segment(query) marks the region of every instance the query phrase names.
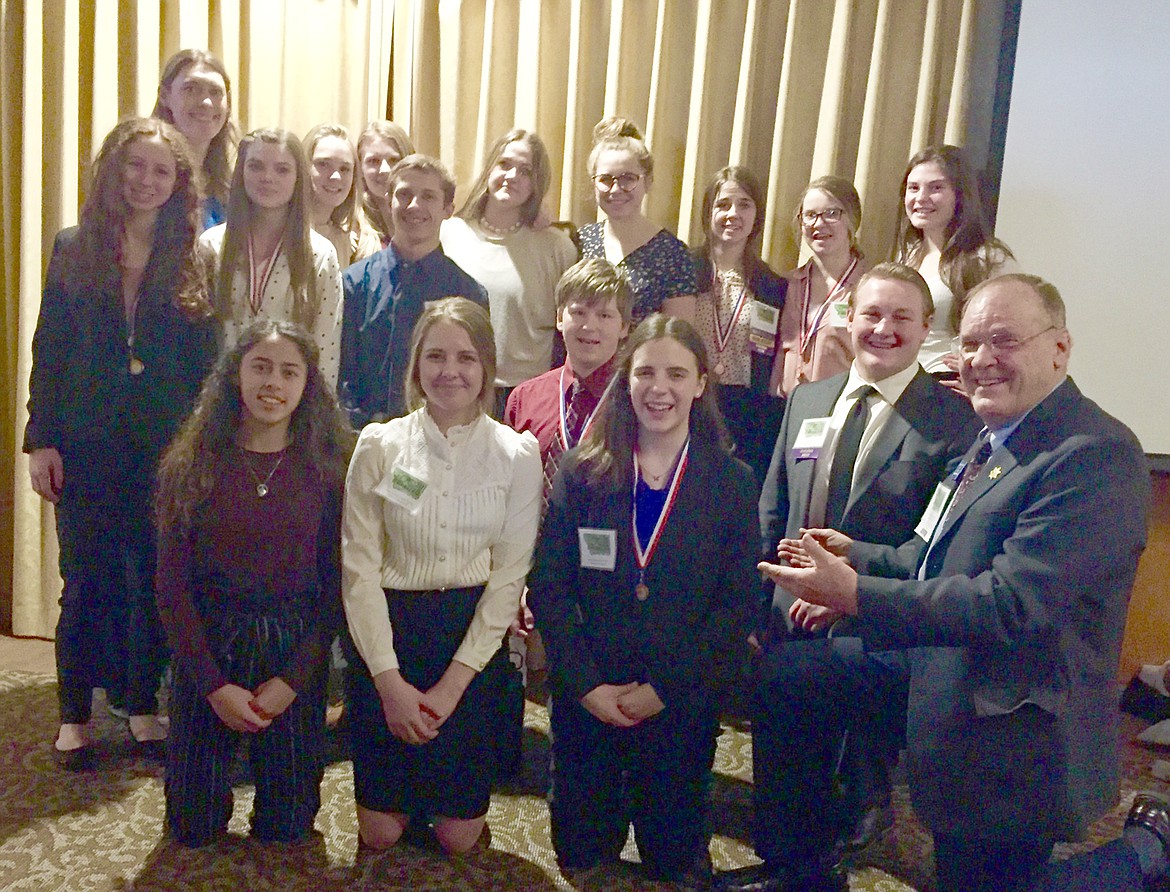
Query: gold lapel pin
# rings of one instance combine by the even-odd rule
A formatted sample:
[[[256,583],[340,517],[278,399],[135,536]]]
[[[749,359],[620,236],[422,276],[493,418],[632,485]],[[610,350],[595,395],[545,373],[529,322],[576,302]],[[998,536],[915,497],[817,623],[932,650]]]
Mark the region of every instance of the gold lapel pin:
[[[995,480],[1000,476],[1002,472],[1002,468],[999,466],[995,466],[989,473],[989,479]]]

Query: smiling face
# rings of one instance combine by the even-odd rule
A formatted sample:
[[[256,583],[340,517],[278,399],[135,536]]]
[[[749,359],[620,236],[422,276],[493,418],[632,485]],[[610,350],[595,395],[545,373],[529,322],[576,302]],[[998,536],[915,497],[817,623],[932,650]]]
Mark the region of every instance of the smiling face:
[[[849,315],[848,326],[858,371],[863,379],[871,383],[879,382],[910,367],[917,362],[918,353],[929,331],[930,318],[924,315],[923,298],[918,289],[909,283],[891,279],[871,278],[861,284],[854,295],[854,304]]]
[[[755,202],[745,189],[734,181],[727,181],[720,188],[713,203],[711,219],[709,222],[712,244],[718,244],[728,248],[741,250],[746,244],[755,224],[758,211]]]
[[[960,327],[961,380],[977,414],[990,429],[1001,428],[1017,420],[1041,402],[1065,378],[1072,341],[1066,328],[1051,318],[1038,295],[1026,283],[1010,280],[991,282],[979,290],[965,308]]]
[[[333,209],[340,205],[349,195],[353,185],[355,175],[353,153],[348,141],[336,136],[323,136],[314,147],[311,159],[311,184],[315,200],[321,206]]]
[[[641,206],[648,189],[648,176],[634,154],[624,149],[606,149],[598,155],[593,173],[596,202],[607,217],[614,219],[628,218],[641,213]],[[619,181],[607,189],[597,182],[597,177],[613,178]],[[623,180],[627,182],[629,191],[625,191],[619,184]]]
[[[446,201],[441,176],[431,171],[407,168],[396,176],[391,197],[391,216],[394,228],[393,243],[408,257],[414,259],[424,256],[438,247],[440,227],[443,220],[451,216],[454,207]]]
[[[239,373],[242,408],[241,427],[247,437],[261,434],[286,433],[293,414],[300,402],[307,381],[308,369],[300,350],[294,342],[275,334],[256,344],[243,355]]]
[[[257,139],[248,148],[244,166],[243,179],[246,195],[255,206],[268,210],[284,208],[291,202],[297,183],[296,162],[291,152],[284,146]]]
[[[803,238],[815,255],[822,257],[835,256],[839,253],[843,254],[849,251],[851,243],[847,214],[843,204],[827,192],[814,188],[807,192],[801,204],[801,227]],[[836,220],[828,220],[826,216],[837,216]],[[806,216],[814,221],[807,222]]]
[[[177,166],[173,150],[159,136],[134,138],[125,148],[122,165],[122,197],[133,213],[154,213],[164,205],[174,192],[177,180]]]
[[[907,216],[912,225],[937,241],[945,238],[946,231],[954,216],[956,208],[956,194],[954,186],[939,163],[931,161],[919,164],[912,168],[907,177],[904,193],[904,205]]]
[[[403,156],[389,140],[375,136],[366,139],[362,145],[360,159],[364,190],[381,201],[388,195],[391,170]]]
[[[175,78],[170,85],[160,88],[159,99],[170,112],[176,127],[187,139],[198,154],[206,149],[211,140],[219,133],[227,122],[228,110],[227,88],[223,77],[213,69],[201,63],[197,62],[190,65]]]
[[[689,431],[690,407],[704,392],[707,376],[699,374],[697,358],[687,347],[673,337],[662,337],[645,343],[637,348],[632,356],[629,384],[630,399],[638,425],[638,438],[655,437],[663,439]]]
[[[504,148],[489,174],[487,182],[487,201],[511,209],[519,209],[531,198],[533,191],[533,160],[531,148],[524,142],[518,140],[510,143]]]
[[[573,370],[578,377],[586,377],[611,359],[622,341],[628,335],[629,325],[622,318],[615,299],[609,296],[604,300],[571,299],[557,314],[557,329],[562,333],[567,354]]]
[[[484,369],[478,352],[473,345],[468,331],[457,322],[441,319],[431,324],[419,347],[417,370],[420,388],[425,396],[427,411],[444,433],[450,426],[470,424],[480,413],[480,398],[484,383]]]

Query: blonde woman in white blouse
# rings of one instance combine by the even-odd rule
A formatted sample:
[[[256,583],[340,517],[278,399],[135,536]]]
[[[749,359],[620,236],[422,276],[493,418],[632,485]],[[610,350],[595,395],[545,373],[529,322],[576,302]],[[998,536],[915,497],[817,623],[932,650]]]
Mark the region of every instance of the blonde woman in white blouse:
[[[241,142],[229,197],[226,223],[207,230],[200,238],[200,248],[213,259],[215,268],[215,305],[223,327],[225,349],[234,344],[243,330],[259,317],[295,322],[313,334],[320,352],[320,369],[330,386],[336,388],[340,357],[342,288],[337,254],[329,240],[310,229],[308,209],[309,169],[301,143],[293,134],[281,129],[262,129],[248,134]]]
[[[348,472],[342,534],[343,599],[352,642],[347,692],[359,830],[363,844],[380,849],[395,845],[410,822],[431,823],[442,848],[453,854],[471,850],[483,831],[494,767],[508,757],[500,741],[518,738],[504,723],[506,694],[514,672],[503,646],[531,561],[541,505],[542,477],[538,444],[530,433],[519,434],[485,414],[494,399],[495,345],[487,311],[464,298],[447,298],[429,306],[414,329],[407,378],[408,416],[364,427]]]

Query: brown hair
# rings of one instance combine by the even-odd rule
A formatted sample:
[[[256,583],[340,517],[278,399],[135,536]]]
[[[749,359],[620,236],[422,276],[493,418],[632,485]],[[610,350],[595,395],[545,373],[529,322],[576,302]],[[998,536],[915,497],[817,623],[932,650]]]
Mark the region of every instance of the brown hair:
[[[395,122],[388,120],[376,120],[370,122],[360,135],[357,144],[357,151],[359,174],[361,178],[361,208],[366,219],[380,236],[386,236],[391,230],[390,221],[382,219],[381,211],[375,201],[371,199],[367,189],[361,163],[362,154],[366,144],[376,138],[386,140],[399,154],[399,160],[415,153],[415,147],[405,129]]]
[[[139,140],[160,140],[170,151],[177,169],[173,192],[159,210],[153,229],[150,262],[158,271],[158,280],[172,287],[171,302],[190,320],[209,317],[212,310],[207,294],[203,271],[195,245],[201,226],[199,175],[187,141],[174,126],[158,118],[126,118],[119,122],[104,139],[91,168],[91,186],[80,212],[78,236],[67,267],[66,279],[80,286],[92,285],[95,280],[117,287],[122,237],[131,212],[123,196],[123,173],[128,147]]]
[[[582,301],[588,305],[605,304],[612,298],[624,323],[630,324],[634,297],[628,278],[616,267],[605,258],[589,258],[577,262],[564,272],[556,286],[555,295],[556,308],[559,315],[572,301]]]
[[[494,335],[487,310],[464,297],[448,297],[428,304],[412,331],[409,362],[407,367],[405,398],[408,409],[412,412],[425,404],[425,394],[420,381],[419,364],[423,343],[430,328],[439,321],[451,322],[464,329],[478,355],[483,372],[483,379],[479,400],[481,412],[490,414],[495,401],[496,353]]]
[[[731,441],[718,407],[715,391],[717,386],[710,376],[707,352],[701,338],[690,323],[680,318],[655,312],[644,319],[635,329],[620,352],[612,379],[598,408],[594,421],[578,448],[578,460],[591,484],[624,485],[632,477],[633,454],[637,441],[638,422],[630,396],[630,379],[634,355],[641,346],[655,340],[670,338],[680,343],[694,356],[699,376],[707,376],[707,384],[701,396],[693,402],[690,412],[690,434],[693,441],[718,447],[730,453]]]
[[[453,205],[456,187],[455,182],[448,170],[438,159],[419,153],[414,153],[403,158],[395,165],[390,175],[389,188],[391,195],[402,173],[412,170],[433,174],[439,177],[443,193],[445,206]]]
[[[820,190],[842,205],[851,248],[856,255],[860,256],[857,237],[862,221],[862,207],[860,198],[853,183],[842,177],[827,175],[815,179],[808,184],[802,192],[793,212],[793,228],[799,239],[803,232],[802,212],[804,200],[812,190]]]
[[[468,198],[459,211],[457,216],[470,221],[478,221],[482,216],[487,200],[487,183],[492,171],[506,148],[514,142],[520,142],[528,147],[532,158],[532,193],[521,207],[520,218],[524,225],[531,226],[538,214],[549,187],[550,179],[550,161],[546,147],[538,135],[531,131],[517,128],[509,131],[497,140],[487,152],[484,166],[471,188]]]
[[[347,128],[339,124],[323,123],[315,126],[306,135],[303,142],[306,160],[310,167],[310,177],[316,145],[324,138],[333,137],[343,140],[349,147],[353,165],[353,176],[349,192],[330,215],[330,221],[347,233],[361,227],[357,203],[357,196],[361,175],[359,159]]]
[[[159,466],[156,511],[160,529],[187,530],[197,508],[209,499],[224,462],[238,461],[237,440],[243,409],[239,373],[244,356],[257,344],[271,338],[283,338],[295,344],[305,362],[307,374],[303,396],[292,414],[289,429],[291,447],[306,456],[328,488],[341,489],[355,437],[318,365],[319,352],[312,336],[301,327],[283,320],[260,319],[246,328],[235,345],[221,356],[203,386],[195,408],[163,456]]]
[[[320,310],[321,297],[316,288],[307,207],[309,183],[308,165],[300,140],[287,130],[273,128],[256,130],[246,135],[240,143],[238,163],[233,178],[229,199],[226,229],[220,253],[215,297],[217,310],[224,319],[230,318],[232,281],[235,271],[242,270],[248,275],[248,243],[254,211],[244,184],[244,175],[249,151],[258,142],[279,146],[288,151],[296,167],[296,182],[290,202],[280,248],[285,253],[290,269],[290,285],[294,293],[292,320],[306,328],[312,328]]]
[[[905,211],[905,198],[908,178],[915,167],[929,162],[939,165],[955,193],[955,211],[946,229],[946,239],[939,262],[939,276],[955,296],[949,321],[952,331],[957,331],[968,292],[978,283],[988,278],[995,264],[986,248],[992,248],[1004,257],[1013,256],[1007,246],[992,235],[983,210],[977,173],[964,150],[954,145],[928,146],[914,155],[907,164],[900,186],[901,203],[894,259],[918,268],[927,249],[922,232],[912,225]]]
[[[880,280],[900,282],[911,285],[918,291],[921,299],[924,319],[929,319],[934,315],[935,305],[927,283],[916,269],[905,264],[894,261],[888,261],[876,265],[862,275],[854,289],[850,292],[848,300],[850,309],[855,306],[856,297],[865,283],[871,280]]]
[[[225,122],[219,133],[212,139],[202,163],[203,187],[206,194],[214,198],[226,207],[233,170],[232,159],[233,151],[238,139],[238,130],[232,119],[232,96],[231,81],[224,65],[218,58],[205,50],[192,48],[178,51],[168,59],[161,74],[155,106],[151,116],[174,124],[173,114],[161,97],[164,89],[169,91],[177,78],[190,67],[200,65],[215,71],[224,81],[227,105]]]
[[[759,252],[759,242],[764,222],[764,212],[766,201],[762,186],[751,171],[741,166],[727,166],[718,171],[712,179],[704,192],[701,211],[703,223],[704,241],[701,247],[693,253],[702,260],[713,261],[711,247],[711,230],[715,203],[723,186],[730,182],[742,189],[755,204],[756,214],[744,248],[743,269],[745,279],[750,282],[755,274],[765,267]],[[699,292],[711,287],[712,282],[699,283]],[[715,271],[711,262],[711,273],[713,277]]]

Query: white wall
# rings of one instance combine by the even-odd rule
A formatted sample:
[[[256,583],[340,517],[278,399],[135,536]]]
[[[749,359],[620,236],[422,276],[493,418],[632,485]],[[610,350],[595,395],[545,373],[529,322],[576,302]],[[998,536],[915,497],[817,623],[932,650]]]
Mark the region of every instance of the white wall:
[[[996,232],[1013,250],[1024,268],[1053,282],[1066,299],[1073,342],[1071,372],[1081,389],[1132,428],[1148,453],[1170,454],[1170,4],[1162,0],[1024,0],[1022,12]]]

